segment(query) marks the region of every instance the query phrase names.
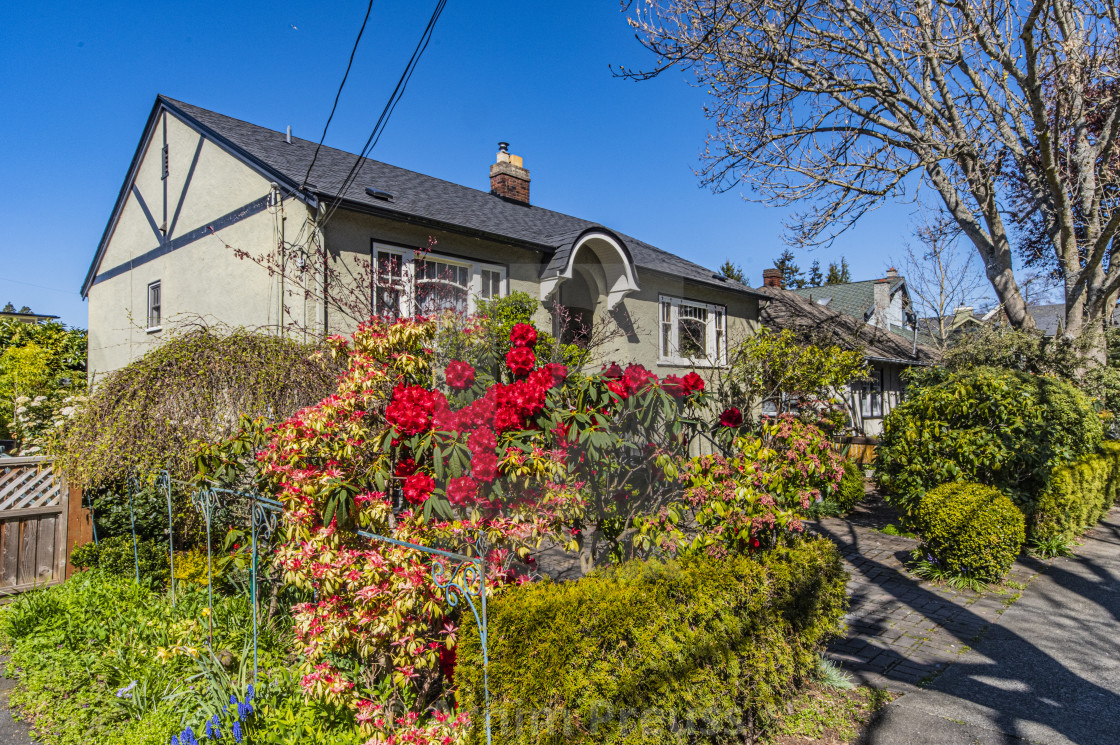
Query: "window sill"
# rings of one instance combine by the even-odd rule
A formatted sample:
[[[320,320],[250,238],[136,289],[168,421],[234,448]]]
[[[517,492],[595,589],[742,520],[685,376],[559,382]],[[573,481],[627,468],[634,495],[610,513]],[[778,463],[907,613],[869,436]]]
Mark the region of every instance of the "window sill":
[[[687,368],[718,368],[725,367],[727,363],[715,363],[705,360],[698,360],[694,361],[688,360],[659,358],[657,365],[664,367]]]
[[[162,331],[162,325],[157,327],[151,327],[146,329],[146,333],[149,334],[157,333]]]

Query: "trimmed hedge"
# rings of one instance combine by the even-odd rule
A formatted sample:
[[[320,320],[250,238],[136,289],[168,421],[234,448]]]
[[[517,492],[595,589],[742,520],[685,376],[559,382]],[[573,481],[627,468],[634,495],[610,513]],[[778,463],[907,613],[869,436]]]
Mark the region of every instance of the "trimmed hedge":
[[[1103,426],[1090,398],[1064,380],[1011,371],[980,368],[953,373],[936,384],[919,385],[908,393],[906,400],[887,415],[877,452],[877,476],[889,502],[911,514],[925,491],[947,482],[976,482],[994,486],[1024,508],[1044,489],[1054,468],[1096,450],[1103,437]]]
[[[1048,484],[1029,508],[1028,529],[1033,539],[1044,539],[1060,536],[1070,541],[1098,522],[1120,497],[1120,443],[1110,441],[1102,444],[1099,452],[1083,456],[1076,461],[1054,469]]]
[[[913,518],[924,540],[925,548],[945,570],[987,582],[999,580],[1008,570],[1018,555],[1025,538],[1025,520],[1019,508],[997,489],[976,483],[951,483],[932,489],[923,496]]]
[[[853,460],[845,460],[843,465],[844,473],[836,493],[831,497],[845,514],[851,511],[857,503],[861,502],[866,497],[865,479],[862,467]]]
[[[491,694],[493,743],[502,745],[625,744],[664,742],[714,743],[735,741],[764,732],[797,687],[818,669],[817,647],[825,638],[839,631],[844,610],[846,576],[834,544],[815,537],[753,557],[696,557],[674,561],[631,561],[566,584],[532,583],[507,590],[488,605],[489,685]],[[473,621],[464,620],[456,670],[460,707],[472,711],[471,743],[485,743],[481,651]]]
[[[167,581],[169,574],[169,559],[167,543],[141,539],[136,542],[135,555],[131,536],[114,536],[95,543],[85,544],[74,549],[70,559],[71,564],[80,569],[98,567],[113,576],[135,578],[137,558],[141,579],[150,578],[159,581]]]

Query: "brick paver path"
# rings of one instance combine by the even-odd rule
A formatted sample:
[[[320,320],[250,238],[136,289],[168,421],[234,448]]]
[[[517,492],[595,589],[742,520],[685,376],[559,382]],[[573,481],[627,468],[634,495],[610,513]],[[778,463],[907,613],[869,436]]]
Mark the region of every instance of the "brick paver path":
[[[815,530],[833,539],[839,546],[850,576],[848,587],[850,606],[846,619],[848,626],[846,635],[830,644],[827,653],[860,682],[902,693],[931,680],[978,640],[984,632],[1020,594],[1012,583],[1028,584],[1043,565],[1027,557],[1014,565],[1003,587],[978,595],[970,591],[959,591],[915,578],[903,565],[919,541],[878,532],[873,525],[885,522],[871,513],[885,509],[880,503],[869,508],[861,506],[849,519],[825,518],[814,524]]]

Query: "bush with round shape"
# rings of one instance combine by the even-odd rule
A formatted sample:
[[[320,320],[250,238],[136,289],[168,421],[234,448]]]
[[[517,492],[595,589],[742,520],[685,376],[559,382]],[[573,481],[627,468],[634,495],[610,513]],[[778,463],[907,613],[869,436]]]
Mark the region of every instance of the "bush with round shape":
[[[876,454],[878,480],[889,502],[911,514],[924,492],[942,483],[972,481],[996,487],[1029,513],[1031,500],[1044,488],[1054,467],[1096,450],[1104,431],[1091,399],[1064,380],[1019,372],[983,368],[944,375],[939,383],[914,386],[903,403],[889,412]]]
[[[1047,485],[1033,502],[1027,527],[1032,539],[1036,541],[1051,541],[1057,538],[1068,543],[1094,524],[1115,505],[1120,494],[1120,443],[1110,441],[1102,444],[1098,452],[1086,455],[1073,462],[1055,468]]]
[[[1007,572],[1018,555],[1025,540],[1025,522],[1022,513],[1008,498],[995,488],[975,483],[950,483],[932,489],[923,496],[914,515],[914,521],[922,536],[926,552],[934,558],[939,566],[950,572],[984,582],[997,581]]]
[[[107,538],[96,544],[92,543],[77,547],[71,554],[71,564],[80,569],[97,567],[114,576],[135,578],[138,559],[140,579],[150,579],[161,582],[167,580],[169,575],[169,557],[167,543],[141,539],[136,542],[135,554],[131,535]]]

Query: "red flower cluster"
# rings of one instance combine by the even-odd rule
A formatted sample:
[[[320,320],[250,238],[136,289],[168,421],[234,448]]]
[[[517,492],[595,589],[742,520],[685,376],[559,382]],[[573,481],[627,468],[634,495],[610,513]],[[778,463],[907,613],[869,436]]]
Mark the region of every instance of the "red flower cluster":
[[[613,364],[603,372],[603,377],[608,380],[607,388],[623,399],[627,399],[631,395],[642,392],[658,384],[657,376],[640,364],[630,364],[623,373],[617,364]]]
[[[532,347],[536,344],[538,337],[537,330],[533,326],[528,324],[518,323],[513,328],[510,334],[510,340],[515,348],[527,348]]]
[[[700,393],[704,391],[705,385],[703,380],[699,375],[694,372],[690,372],[682,378],[678,376],[672,375],[666,376],[661,387],[671,396],[678,399],[683,399],[695,393]]]
[[[435,487],[435,482],[431,475],[423,473],[416,473],[406,478],[402,491],[407,501],[413,504],[421,504],[427,500],[430,496]]]
[[[450,479],[447,489],[447,496],[452,505],[463,506],[471,503],[476,498],[478,491],[478,484],[475,480],[468,476],[464,476]]]
[[[720,425],[727,427],[738,427],[742,425],[743,421],[743,417],[741,411],[735,407],[730,407],[720,414],[719,421]]]
[[[462,361],[454,360],[449,363],[445,369],[445,377],[449,388],[458,391],[464,390],[469,388],[474,384],[476,375],[475,369],[468,363]]]
[[[531,348],[520,346],[515,346],[506,354],[506,364],[510,371],[517,377],[523,377],[535,368],[536,360],[535,355]]]
[[[397,386],[394,390],[392,400],[386,408],[385,417],[388,422],[396,427],[402,434],[409,435],[419,434],[429,429],[433,412],[440,402],[446,407],[446,400],[439,392],[431,391],[420,386]]]

